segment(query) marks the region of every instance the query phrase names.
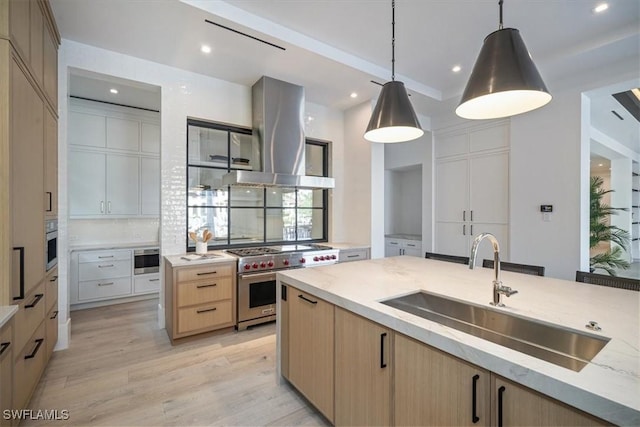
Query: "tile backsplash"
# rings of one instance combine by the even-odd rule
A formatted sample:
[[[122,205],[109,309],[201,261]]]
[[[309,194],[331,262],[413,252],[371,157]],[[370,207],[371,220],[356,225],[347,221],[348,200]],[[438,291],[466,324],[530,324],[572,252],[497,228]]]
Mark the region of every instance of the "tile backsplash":
[[[130,218],[132,219],[79,219],[69,220],[68,227],[68,235],[70,245],[113,243],[123,244],[141,242],[155,242],[159,241],[159,219]]]

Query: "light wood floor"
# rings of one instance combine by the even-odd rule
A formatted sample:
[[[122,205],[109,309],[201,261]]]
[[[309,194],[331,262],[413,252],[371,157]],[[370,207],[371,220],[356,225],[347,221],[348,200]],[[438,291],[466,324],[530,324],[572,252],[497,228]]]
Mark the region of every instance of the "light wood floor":
[[[224,425],[326,425],[326,420],[316,413],[288,384],[278,385],[275,376],[275,324],[267,324],[247,331],[233,332],[172,346],[165,331],[157,328],[157,300],[144,301],[72,312],[72,337],[70,349],[54,353],[31,401],[30,409],[69,410],[70,420],[57,422],[61,425],[159,426]],[[31,421],[20,424],[44,426],[43,421]],[[47,426],[57,424],[46,421]]]

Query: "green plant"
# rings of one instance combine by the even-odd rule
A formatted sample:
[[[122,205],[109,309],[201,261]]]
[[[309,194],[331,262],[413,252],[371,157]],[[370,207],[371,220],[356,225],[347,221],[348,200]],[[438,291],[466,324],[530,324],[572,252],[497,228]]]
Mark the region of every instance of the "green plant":
[[[619,211],[625,211],[625,208],[614,208],[604,203],[602,199],[607,194],[615,191],[602,189],[603,181],[602,177],[596,176],[592,176],[590,182],[590,249],[595,248],[599,243],[604,242],[613,243],[617,245],[603,253],[597,254],[590,258],[590,266],[592,271],[598,268],[605,270],[610,276],[616,276],[614,268],[625,269],[629,268],[629,262],[622,258],[623,251],[627,251],[628,245],[630,241],[629,233],[625,230],[613,225],[608,224],[608,220],[611,215],[617,215]]]

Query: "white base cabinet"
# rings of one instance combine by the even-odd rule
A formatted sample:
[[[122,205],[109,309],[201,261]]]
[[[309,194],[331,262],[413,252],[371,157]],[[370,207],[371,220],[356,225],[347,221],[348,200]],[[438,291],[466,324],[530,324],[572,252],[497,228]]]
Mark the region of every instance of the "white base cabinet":
[[[385,257],[397,256],[404,255],[420,257],[424,257],[424,253],[422,251],[422,242],[419,240],[404,239],[392,238],[385,238]]]

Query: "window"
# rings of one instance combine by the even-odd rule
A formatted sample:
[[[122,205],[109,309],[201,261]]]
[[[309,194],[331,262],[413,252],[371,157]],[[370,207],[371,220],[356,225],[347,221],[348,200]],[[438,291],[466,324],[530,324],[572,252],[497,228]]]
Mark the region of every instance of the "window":
[[[213,239],[209,241],[209,249],[216,249],[231,246],[290,243],[295,242],[326,241],[328,228],[328,190],[319,190],[274,187],[260,188],[223,186],[222,177],[230,171],[238,169],[261,171],[261,146],[253,138],[249,129],[188,119],[187,127],[187,232],[194,232],[200,237],[205,228],[213,233]],[[306,139],[306,175],[328,176],[328,142]],[[187,248],[192,251],[196,244],[187,237]]]

